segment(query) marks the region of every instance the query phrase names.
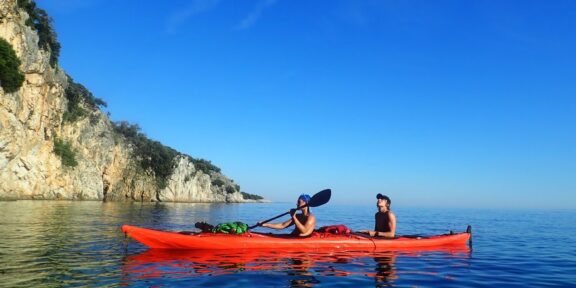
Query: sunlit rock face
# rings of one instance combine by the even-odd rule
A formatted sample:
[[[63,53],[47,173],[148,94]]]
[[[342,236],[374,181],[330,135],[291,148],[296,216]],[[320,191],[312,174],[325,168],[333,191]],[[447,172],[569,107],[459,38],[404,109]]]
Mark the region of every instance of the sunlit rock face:
[[[196,169],[194,165],[187,157],[179,156],[175,160],[176,165],[173,173],[167,180],[165,188],[159,189],[152,171],[144,171],[139,165],[132,147],[124,137],[114,132],[113,126],[109,118],[99,110],[85,107],[90,114],[74,122],[63,121],[64,114],[67,110],[68,101],[64,95],[68,82],[65,72],[59,67],[52,67],[49,62],[50,52],[39,48],[37,32],[25,24],[28,14],[17,8],[17,0],[0,0],[0,36],[11,44],[21,62],[20,69],[25,77],[24,85],[15,93],[7,93],[0,87],[0,199],[75,199],[79,200],[138,201],[219,202],[245,202],[236,185],[229,179],[220,173],[212,171],[205,173]],[[55,139],[60,139],[70,143],[78,165],[72,167],[63,165],[61,158],[54,153]]]

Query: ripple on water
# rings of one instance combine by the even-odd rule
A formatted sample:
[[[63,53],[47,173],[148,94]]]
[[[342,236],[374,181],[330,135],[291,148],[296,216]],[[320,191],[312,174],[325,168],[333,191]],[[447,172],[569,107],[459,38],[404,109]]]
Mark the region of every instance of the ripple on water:
[[[190,230],[196,220],[216,223],[238,220],[251,223],[273,216],[290,208],[293,203],[233,205],[187,204],[148,204],[51,201],[0,202],[0,267],[1,287],[124,286],[146,287],[155,286],[171,287],[175,286],[262,287],[302,287],[395,286],[476,287],[498,286],[513,287],[570,286],[576,282],[576,237],[574,232],[575,214],[570,212],[403,209],[396,210],[401,234],[430,234],[464,230],[468,223],[474,227],[473,251],[370,252],[316,251],[286,253],[277,251],[255,254],[251,252],[237,253],[224,251],[205,253],[176,252],[165,255],[153,253],[134,241],[126,242],[118,227],[124,223],[170,230]],[[369,228],[374,212],[373,206],[343,206],[333,205],[314,209],[321,225],[343,223],[356,230]]]

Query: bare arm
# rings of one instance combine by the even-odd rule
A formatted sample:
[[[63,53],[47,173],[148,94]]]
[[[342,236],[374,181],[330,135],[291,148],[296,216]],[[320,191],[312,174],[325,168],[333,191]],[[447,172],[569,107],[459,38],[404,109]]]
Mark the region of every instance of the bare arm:
[[[260,226],[264,227],[281,230],[281,229],[285,229],[285,228],[290,226],[290,225],[294,224],[293,219],[289,219],[281,223],[265,223]]]
[[[314,230],[316,222],[315,216],[310,214],[305,223],[301,223],[299,219],[298,219],[296,215],[292,215],[292,219],[294,223],[300,232],[299,236],[307,236],[311,234]]]
[[[375,236],[377,232],[376,232],[378,224],[378,216],[377,218],[378,213],[377,212],[374,216],[374,221],[375,225],[374,226],[374,230],[361,230],[357,232],[368,234],[370,236]]]

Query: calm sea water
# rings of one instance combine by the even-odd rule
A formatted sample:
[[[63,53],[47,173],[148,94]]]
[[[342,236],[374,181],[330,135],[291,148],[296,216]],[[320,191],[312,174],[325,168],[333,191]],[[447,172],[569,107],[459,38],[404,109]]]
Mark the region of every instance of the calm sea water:
[[[224,287],[344,287],[351,286],[362,287],[405,286],[418,287],[576,287],[576,211],[527,211],[396,208],[399,234],[441,234],[450,231],[463,231],[469,223],[473,228],[473,249],[449,249],[428,251],[328,252],[285,253],[241,251],[235,252],[166,252],[149,250],[135,241],[127,241],[119,228],[123,223],[168,230],[192,230],[196,221],[215,223],[241,221],[251,224],[287,211],[293,203],[253,204],[114,203],[49,201],[10,201],[0,203],[0,287],[69,287],[88,286],[173,287],[219,286]],[[313,209],[319,220],[318,225],[345,224],[355,230],[372,228],[375,205],[355,206],[329,204]]]

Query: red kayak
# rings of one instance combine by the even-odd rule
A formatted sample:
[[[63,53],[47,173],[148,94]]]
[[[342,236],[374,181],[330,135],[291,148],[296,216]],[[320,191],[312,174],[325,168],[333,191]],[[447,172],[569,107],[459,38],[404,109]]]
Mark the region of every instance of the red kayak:
[[[416,248],[427,247],[439,247],[465,245],[471,237],[470,226],[466,232],[423,237],[405,236],[400,236],[393,239],[378,238],[365,236],[354,233],[347,235],[339,235],[314,232],[310,237],[300,237],[291,235],[249,232],[242,234],[202,233],[192,234],[157,230],[126,225],[122,225],[122,231],[132,238],[150,248],[163,249],[282,249],[343,249],[372,250]]]

